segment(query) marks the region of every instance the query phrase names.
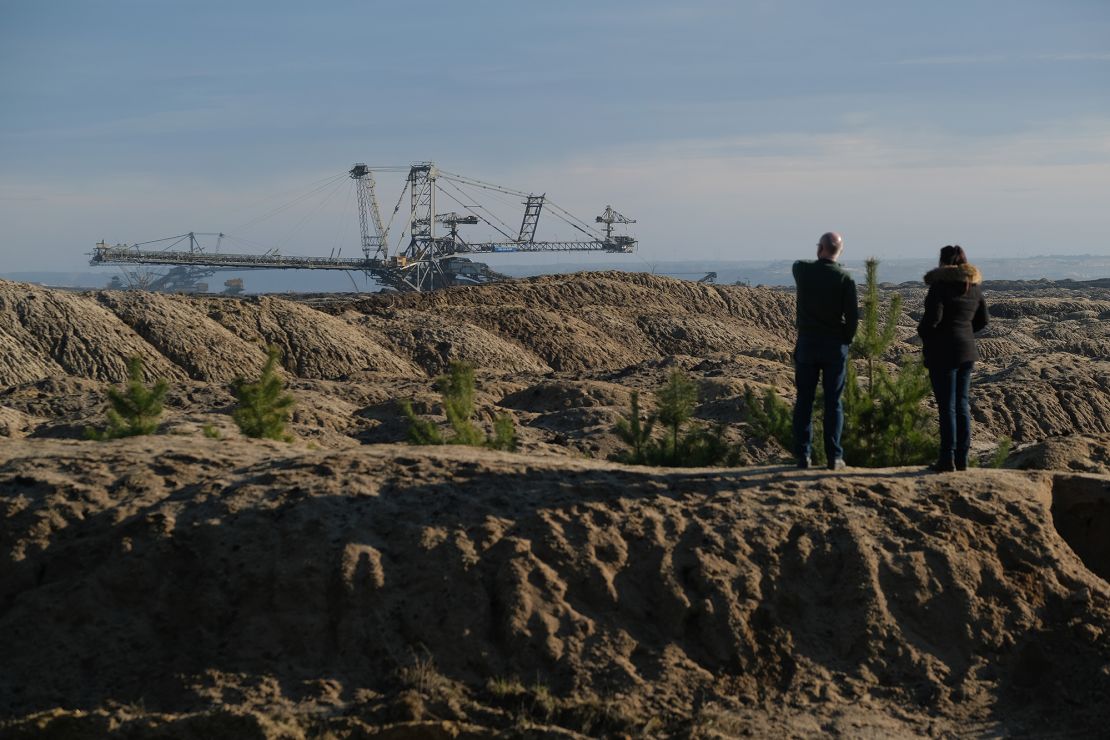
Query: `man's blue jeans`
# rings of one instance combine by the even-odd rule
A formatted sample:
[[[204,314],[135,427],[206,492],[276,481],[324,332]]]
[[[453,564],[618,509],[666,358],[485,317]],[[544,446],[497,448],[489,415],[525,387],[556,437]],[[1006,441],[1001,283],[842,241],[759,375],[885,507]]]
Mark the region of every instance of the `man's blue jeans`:
[[[958,461],[966,463],[971,439],[969,393],[973,362],[965,362],[956,368],[930,369],[929,373],[939,412],[940,432],[940,460],[952,459],[954,453]]]
[[[843,424],[843,408],[841,399],[845,384],[849,345],[836,338],[817,336],[799,336],[795,348],[795,382],[797,397],[793,415],[794,451],[800,460],[810,460],[812,443],[812,425],[813,407],[819,375],[822,381],[824,393],[824,416],[823,425],[824,447],[829,464],[843,457],[843,450],[840,443]]]

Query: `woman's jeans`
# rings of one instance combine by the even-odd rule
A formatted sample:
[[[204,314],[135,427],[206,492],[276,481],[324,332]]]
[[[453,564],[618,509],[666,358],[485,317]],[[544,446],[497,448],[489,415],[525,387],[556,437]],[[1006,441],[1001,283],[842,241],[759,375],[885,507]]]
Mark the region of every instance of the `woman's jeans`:
[[[955,368],[930,368],[929,373],[939,412],[940,440],[940,452],[939,457],[941,461],[953,459],[954,454],[957,461],[966,464],[971,441],[969,396],[970,382],[974,362],[966,362]]]
[[[795,349],[795,381],[797,397],[793,415],[794,452],[800,460],[809,460],[811,452],[813,407],[819,378],[822,382],[824,393],[823,443],[829,464],[843,457],[841,438],[843,423],[843,409],[841,397],[845,386],[847,361],[849,345],[837,339],[817,336],[799,336]]]

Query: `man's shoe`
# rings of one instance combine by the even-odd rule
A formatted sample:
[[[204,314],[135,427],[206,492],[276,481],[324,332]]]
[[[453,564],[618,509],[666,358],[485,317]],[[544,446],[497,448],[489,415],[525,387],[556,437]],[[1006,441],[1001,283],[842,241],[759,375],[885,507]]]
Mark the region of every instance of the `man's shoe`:
[[[836,458],[828,464],[827,468],[834,471],[843,470],[847,468],[846,462],[841,458]]]
[[[955,455],[954,465],[957,471],[967,471],[969,464],[969,455],[967,451],[958,450]]]
[[[811,459],[807,457],[803,457],[797,459],[797,469],[811,469],[812,465]]]
[[[952,458],[946,458],[937,461],[928,467],[928,470],[939,473],[948,472],[953,472],[956,470],[956,466]]]

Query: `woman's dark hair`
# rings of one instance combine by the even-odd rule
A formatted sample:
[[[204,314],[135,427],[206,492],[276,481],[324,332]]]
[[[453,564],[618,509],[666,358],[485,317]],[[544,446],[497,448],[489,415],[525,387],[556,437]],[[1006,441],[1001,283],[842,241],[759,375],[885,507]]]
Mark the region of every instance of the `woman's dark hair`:
[[[958,245],[949,245],[941,248],[939,263],[942,266],[951,266],[965,264],[968,262],[966,255],[962,247]]]
[[[957,245],[949,245],[941,248],[939,262],[940,266],[955,266],[967,264],[968,261],[965,253],[961,246]],[[970,289],[970,281],[965,279],[963,293],[966,295]]]

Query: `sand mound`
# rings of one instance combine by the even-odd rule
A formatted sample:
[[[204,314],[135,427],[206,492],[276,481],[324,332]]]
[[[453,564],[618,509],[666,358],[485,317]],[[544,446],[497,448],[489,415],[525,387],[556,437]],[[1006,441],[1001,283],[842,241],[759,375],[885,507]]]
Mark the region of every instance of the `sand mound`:
[[[559,371],[581,371],[586,369],[620,367],[636,362],[652,354],[650,345],[633,323],[613,313],[585,307],[572,313],[561,311],[520,306],[491,308],[477,306],[455,312],[456,320],[474,323],[525,348],[551,369]]]
[[[101,444],[11,440],[0,449],[3,561],[0,575],[0,696],[5,716],[140,703],[147,714],[261,710],[299,727],[346,715],[342,722],[441,721],[508,729],[521,718],[504,708],[549,697],[548,722],[589,732],[583,708],[635,735],[651,726],[670,735],[726,725],[774,735],[803,715],[827,730],[847,715],[859,731],[935,733],[976,726],[1000,733],[1091,731],[1109,723],[1110,587],[1073,552],[1055,529],[1049,507],[1071,512],[1107,496],[1108,478],[993,471],[938,476],[898,470],[829,475],[781,469],[677,472],[472,451],[382,447],[328,453],[280,445],[152,438]]]
[[[276,345],[281,352],[285,368],[299,377],[329,379],[342,378],[361,371],[382,371],[398,373],[416,372],[413,365],[383,347],[370,334],[342,319],[294,302],[270,297],[241,300],[226,299],[220,300],[209,299],[209,316],[245,341],[261,346]]]
[[[1083,358],[1070,354],[1054,353],[1025,357],[999,373],[978,375],[973,393],[974,417],[998,432],[1009,435],[1016,441],[1023,442],[1079,432],[1093,434],[1110,432],[1110,361]]]
[[[7,377],[0,377],[0,386],[8,386],[34,379],[26,376],[39,366],[45,371],[52,370],[42,360],[47,358],[64,372],[74,376],[117,382],[127,379],[128,357],[139,356],[152,376],[179,379],[186,374],[158,353],[129,327],[89,296],[39,288],[35,286],[0,281],[0,335],[6,335],[16,342],[10,360],[3,364],[26,369]]]
[[[0,437],[20,437],[25,436],[32,427],[39,421],[15,409],[4,406],[0,406]]]
[[[990,312],[992,317],[1004,318],[1039,317],[1049,315],[1059,318],[1068,319],[1096,318],[1100,315],[1110,310],[1110,301],[1078,298],[1018,297],[1005,297],[990,300]]]
[[[0,387],[14,385],[47,377],[53,375],[62,374],[61,368],[55,363],[17,339],[8,335],[0,327]]]
[[[1051,437],[1029,445],[1012,453],[1006,461],[1006,467],[1028,470],[1078,471],[1091,473],[1110,474],[1110,435],[1091,436],[1068,435],[1064,436]]]
[[[683,368],[699,384],[698,420],[719,423],[759,461],[782,451],[746,441],[744,389],[772,387],[792,399],[793,296],[789,290],[700,285],[654,276],[596,272],[404,296],[239,299],[104,292],[82,294],[0,282],[0,676],[0,736],[478,737],[490,734],[721,736],[1095,733],[1110,722],[1110,586],[1110,369],[1105,294],[1037,286],[1037,294],[989,295],[1000,308],[983,342],[973,393],[977,444],[1006,433],[1021,443],[1007,465],[1041,469],[928,476],[914,470],[854,471],[838,476],[776,468],[700,471],[633,469],[598,461],[619,447],[613,428],[636,389],[646,410],[669,371]],[[497,412],[515,417],[524,454],[379,445],[406,436],[398,398],[434,420],[444,418],[433,380],[455,358],[477,364],[477,422],[488,429]],[[294,446],[243,441],[231,418],[230,377],[257,373],[266,343],[280,346],[295,407]],[[172,382],[160,436],[99,444],[61,440],[103,421],[106,384],[122,380],[129,355]],[[905,313],[891,355],[916,351],[913,316]],[[925,292],[914,285],[899,288],[914,311]]]
[[[395,351],[410,358],[427,374],[436,375],[446,371],[451,361],[463,361],[492,372],[533,373],[549,372],[551,368],[529,350],[483,328],[445,316],[403,311],[394,314],[384,321],[379,317],[369,317],[363,320],[366,326],[378,327]]]
[[[266,359],[264,348],[257,343],[248,343],[211,319],[204,310],[203,302],[193,298],[134,291],[106,291],[97,294],[98,300],[165,356],[185,371],[192,379],[222,382],[227,382],[239,377],[253,377],[258,375]]]
[[[101,383],[84,379],[61,376],[13,386],[0,392],[0,403],[20,411],[26,415],[61,422],[68,420],[82,419],[105,405],[106,400]]]
[[[639,329],[650,338],[657,355],[681,354],[699,356],[757,351],[782,347],[782,337],[757,328],[744,326],[732,320],[717,320],[706,318],[691,320],[685,316],[677,316],[668,313],[641,317],[638,322]]]
[[[700,354],[748,350],[754,347],[777,347],[793,340],[793,296],[784,291],[733,286],[709,286],[650,275],[613,273],[580,273],[532,278],[518,281],[425,294],[376,296],[349,302],[337,302],[326,310],[341,313],[351,311],[389,321],[395,317],[421,315],[476,325],[529,351],[553,369],[567,371],[620,368],[661,355],[683,353],[697,347]]]
[[[1026,350],[1019,344],[1008,337],[986,337],[978,341],[977,348],[980,360],[1004,360],[1021,354]]]
[[[1110,582],[1110,513],[1110,488],[1105,477],[1055,475],[1054,479],[1052,512],[1054,523],[1058,531],[1090,570],[1104,580]]]
[[[560,380],[543,381],[508,395],[501,400],[500,405],[508,408],[537,413],[556,411],[571,408],[602,407],[619,407],[627,409],[630,401],[630,391],[619,385],[594,381]]]

